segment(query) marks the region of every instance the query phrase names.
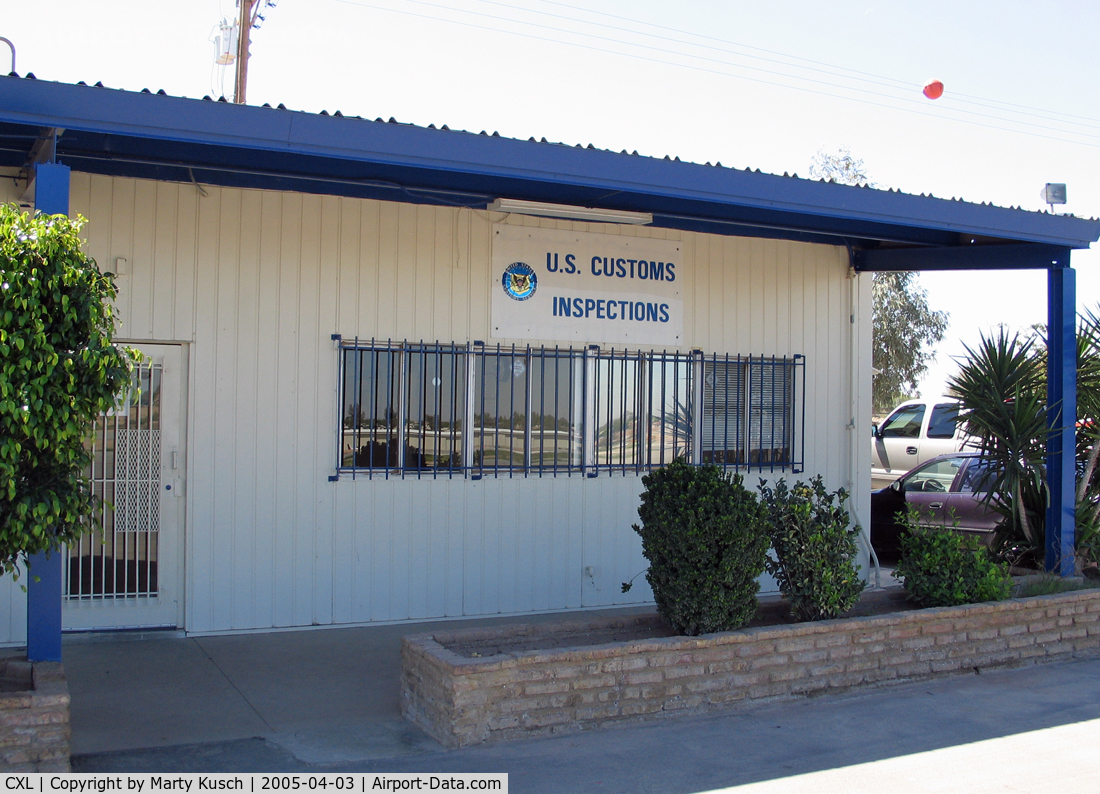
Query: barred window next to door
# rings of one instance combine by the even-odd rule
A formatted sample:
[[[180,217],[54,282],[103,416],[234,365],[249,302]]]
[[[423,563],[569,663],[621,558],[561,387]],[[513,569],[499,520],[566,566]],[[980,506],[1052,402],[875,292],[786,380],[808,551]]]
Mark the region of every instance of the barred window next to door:
[[[801,471],[803,418],[797,413],[804,399],[804,357],[737,357],[691,353],[533,347],[359,342],[340,342],[343,387],[340,406],[342,421],[338,473],[384,477],[600,475],[638,473],[665,465],[678,458],[736,468]]]
[[[463,432],[467,402],[465,385],[467,356],[464,348],[452,345],[414,344],[354,347],[343,349],[342,431],[340,467],[388,476],[392,472],[431,476],[463,472]]]

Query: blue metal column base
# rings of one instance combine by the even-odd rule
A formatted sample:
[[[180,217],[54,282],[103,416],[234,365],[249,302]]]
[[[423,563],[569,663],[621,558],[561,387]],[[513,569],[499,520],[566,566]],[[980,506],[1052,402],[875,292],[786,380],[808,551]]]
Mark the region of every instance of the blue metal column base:
[[[63,550],[57,548],[47,557],[45,552],[30,556],[27,580],[27,656],[29,661],[61,661],[62,619],[62,566]]]
[[[30,557],[29,575],[27,579],[27,652],[29,661],[61,661],[62,617],[62,560],[65,555],[63,549],[54,549],[48,559],[44,552]],[[35,209],[48,215],[69,214],[70,167],[57,163],[40,163],[36,165],[35,190]]]
[[[1069,267],[1048,270],[1048,412],[1047,471],[1050,490],[1050,502],[1046,516],[1045,569],[1063,576],[1073,576],[1075,572],[1075,511],[1076,483],[1075,460],[1075,432],[1077,416],[1076,304],[1075,271]]]

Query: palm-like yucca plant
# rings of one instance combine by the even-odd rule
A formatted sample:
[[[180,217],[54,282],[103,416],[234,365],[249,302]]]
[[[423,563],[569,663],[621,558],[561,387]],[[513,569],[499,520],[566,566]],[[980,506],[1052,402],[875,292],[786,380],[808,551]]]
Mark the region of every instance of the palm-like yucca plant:
[[[1093,562],[1100,562],[1100,467],[1097,462],[1100,457],[1100,316],[1090,310],[1080,316],[1077,335],[1078,392],[1077,413],[1080,418],[1076,436],[1078,485],[1076,495],[1076,537],[1078,553]]]
[[[994,474],[987,498],[990,505],[1005,517],[994,539],[994,550],[1017,557],[1041,557],[1044,541],[1047,488],[1044,460],[1047,431],[1045,368],[1034,339],[1023,339],[1002,329],[990,337],[983,336],[976,349],[966,348],[968,359],[948,384],[949,390],[961,400],[967,432],[977,439],[981,454],[991,463]]]

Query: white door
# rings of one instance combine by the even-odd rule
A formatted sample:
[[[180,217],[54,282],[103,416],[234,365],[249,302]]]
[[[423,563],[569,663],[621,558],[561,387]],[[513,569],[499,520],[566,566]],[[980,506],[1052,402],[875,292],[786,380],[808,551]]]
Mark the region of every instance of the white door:
[[[91,446],[93,460],[90,474],[94,491],[107,504],[93,519],[94,529],[70,548],[64,575],[63,627],[72,630],[174,627],[182,625],[183,608],[182,541],[184,522],[184,436],[185,354],[181,345],[134,345],[147,357],[135,370],[134,387],[119,409],[98,418]]]
[[[885,487],[920,463],[919,450],[921,439],[921,431],[925,421],[926,406],[922,403],[907,403],[896,409],[893,414],[882,423],[878,435],[872,442],[872,488]]]

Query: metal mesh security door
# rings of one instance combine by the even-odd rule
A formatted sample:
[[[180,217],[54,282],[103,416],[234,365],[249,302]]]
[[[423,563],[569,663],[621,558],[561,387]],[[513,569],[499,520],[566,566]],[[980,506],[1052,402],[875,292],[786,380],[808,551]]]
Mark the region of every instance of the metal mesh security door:
[[[92,519],[95,529],[82,537],[70,548],[65,591],[67,599],[119,598],[156,595],[158,591],[158,545],[160,525],[161,437],[160,423],[162,364],[144,361],[135,371],[132,388],[120,409],[99,417],[89,444],[92,457],[90,476],[94,493],[105,503]]]
[[[116,409],[97,418],[88,446],[93,460],[87,473],[94,493],[104,502],[90,519],[93,529],[69,547],[64,576],[65,620],[67,628],[115,628],[137,626],[174,626],[179,624],[178,553],[182,508],[183,461],[180,442],[182,353],[178,347],[145,346],[146,359],[135,370],[131,389]]]

